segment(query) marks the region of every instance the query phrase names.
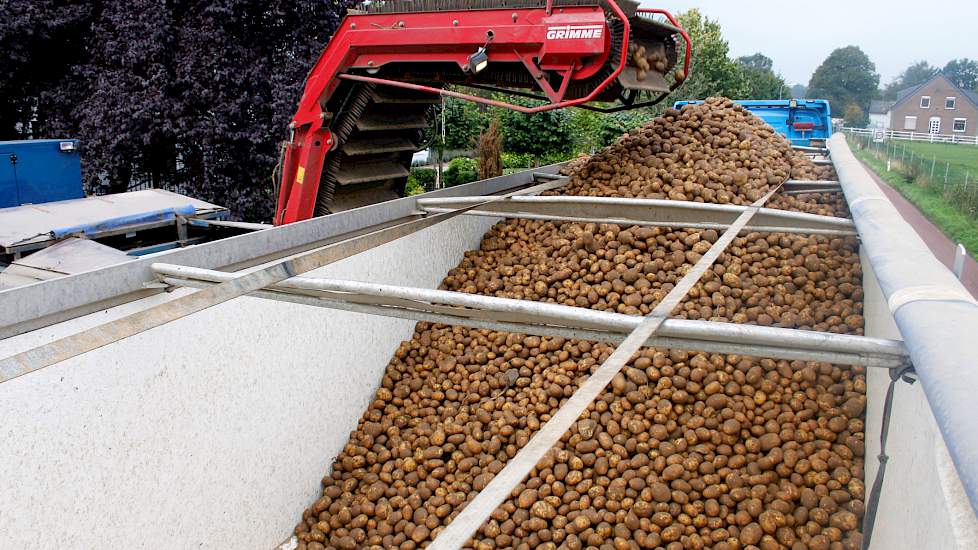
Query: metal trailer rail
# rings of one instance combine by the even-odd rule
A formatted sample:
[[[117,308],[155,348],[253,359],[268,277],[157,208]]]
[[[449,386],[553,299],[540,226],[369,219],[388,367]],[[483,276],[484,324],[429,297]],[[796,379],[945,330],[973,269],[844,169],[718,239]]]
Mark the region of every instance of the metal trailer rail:
[[[975,339],[978,334],[978,303],[951,272],[935,258],[926,245],[892,205],[852,153],[841,134],[836,134],[829,143],[833,161],[862,242],[864,252],[875,273],[890,311],[910,352],[911,358],[973,510],[978,512],[978,429],[974,425],[978,411],[978,346]]]
[[[554,166],[542,172],[515,174],[416,198],[407,198],[280,228],[238,237],[25,288],[17,293],[0,293],[0,332],[10,336],[167,289],[187,287],[204,289],[92,328],[32,347],[0,360],[0,392],[7,381],[127,338],[158,330],[171,321],[245,295],[260,298],[385,316],[545,334],[574,335],[623,343],[431,546],[435,548],[458,548],[564,432],[638,347],[654,343],[706,351],[754,353],[776,358],[839,362],[891,369],[905,365],[908,353],[901,342],[878,338],[834,335],[701,321],[666,320],[670,312],[739,233],[747,229],[835,235],[853,235],[852,221],[763,209],[770,194],[747,208],[668,201],[585,200],[567,197],[520,197],[562,185]],[[357,254],[449,219],[510,218],[583,220],[606,223],[638,223],[720,228],[726,231],[647,318],[631,317],[566,307],[410,287],[345,281],[335,278],[296,277],[303,272]],[[978,326],[978,309],[955,289],[961,286],[948,274],[951,282],[882,233],[903,223],[887,201],[862,187],[866,177],[838,137],[832,144],[834,160],[868,254],[901,328],[957,467],[957,472],[974,504],[978,443],[973,429],[969,434],[967,395],[978,389],[975,373],[951,372],[948,355],[978,359],[959,350]],[[955,321],[954,328],[910,319],[917,311]],[[795,192],[828,189],[824,181],[811,184],[792,183]],[[902,234],[899,243],[910,243],[912,253],[927,249]],[[537,179],[551,182],[525,189]],[[958,385],[947,389],[948,379]]]
[[[619,343],[641,323],[641,317],[554,304],[437,290],[317,278],[295,277],[252,294],[261,298],[371,314],[513,332]],[[901,342],[893,340],[761,326],[676,319],[667,319],[657,334],[646,342],[646,346],[832,363],[884,368],[898,368],[908,364],[908,356]],[[233,280],[236,275],[224,272],[164,264],[153,264],[152,268],[168,286],[203,288]]]

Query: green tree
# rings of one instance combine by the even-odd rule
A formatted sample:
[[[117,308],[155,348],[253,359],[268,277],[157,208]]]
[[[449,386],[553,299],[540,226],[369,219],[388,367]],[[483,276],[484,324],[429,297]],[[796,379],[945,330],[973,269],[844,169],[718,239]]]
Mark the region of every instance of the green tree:
[[[444,173],[444,187],[450,187],[469,183],[478,179],[478,162],[474,159],[462,156],[454,158],[449,164],[448,168]]]
[[[567,109],[546,111],[533,114],[526,114],[508,109],[501,109],[499,115],[502,123],[503,151],[515,153],[527,153],[535,156],[568,153],[574,148],[574,142],[569,121],[571,116]],[[530,105],[539,103],[529,100],[511,97],[507,100],[517,104]]]
[[[576,109],[571,112],[570,126],[574,141],[574,152],[589,154],[612,143],[625,133],[633,129],[644,125],[655,118],[654,112],[648,109],[641,109],[631,110],[614,113],[600,113],[583,109]]]
[[[736,60],[741,66],[747,81],[748,90],[744,98],[749,99],[771,99],[787,97],[791,97],[791,93],[782,77],[773,72],[773,60],[760,53],[741,57]]]
[[[600,135],[605,119],[608,115],[585,109],[572,109],[570,115],[570,121],[571,131],[574,141],[574,151],[583,152],[589,154],[606,145],[601,140]]]
[[[896,99],[897,93],[901,90],[915,86],[926,82],[941,71],[939,68],[932,66],[926,61],[918,61],[907,68],[886,87],[883,94],[884,99],[891,100]]]
[[[796,84],[791,87],[791,97],[798,98],[807,98],[807,86],[800,84]]]
[[[447,98],[445,102],[445,148],[451,150],[470,150],[475,148],[478,136],[488,127],[489,117],[486,111],[477,103],[451,98]]]
[[[698,9],[691,9],[678,15],[679,21],[689,34],[694,45],[690,75],[683,85],[677,92],[677,98],[702,99],[712,96],[720,95],[735,99],[744,97],[749,91],[748,81],[744,71],[739,64],[729,57],[729,44],[723,37],[720,25],[716,21],[705,18]]]
[[[737,60],[744,68],[762,71],[773,71],[773,60],[759,52],[749,56],[740,56]]]
[[[952,60],[947,63],[942,72],[950,80],[955,84],[960,87],[967,90],[978,90],[978,61],[966,58]]]
[[[847,106],[844,113],[844,123],[846,127],[859,128],[863,128],[867,125],[868,121],[865,111],[855,104],[853,103]]]
[[[875,65],[858,46],[849,46],[834,50],[815,71],[808,86],[808,98],[829,99],[833,113],[843,113],[848,105],[854,104],[866,113],[870,102],[878,94],[879,77]]]

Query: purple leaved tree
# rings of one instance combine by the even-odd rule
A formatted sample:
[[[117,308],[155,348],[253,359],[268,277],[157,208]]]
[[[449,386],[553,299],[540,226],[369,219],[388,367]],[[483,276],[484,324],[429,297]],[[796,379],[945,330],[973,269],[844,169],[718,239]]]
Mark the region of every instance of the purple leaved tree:
[[[351,2],[315,0],[211,0],[101,0],[81,3],[64,0],[7,0],[0,23],[0,48],[8,57],[0,66],[0,139],[12,139],[77,136],[83,140],[86,181],[90,192],[119,192],[141,186],[168,188],[228,206],[239,220],[270,221],[274,204],[272,174],[306,75]]]
[[[177,95],[172,99],[181,142],[182,181],[189,191],[204,199],[231,206],[236,216],[251,220],[270,220],[274,204],[272,173],[279,160],[280,142],[288,136],[288,123],[297,105],[305,76],[345,12],[346,3],[275,0],[216,0],[211,2],[188,2],[179,28],[175,70]]]
[[[0,51],[3,57],[0,67],[0,140],[33,139],[48,137],[68,137],[75,134],[78,128],[72,113],[73,108],[84,95],[84,82],[75,76],[74,70],[86,61],[88,52],[85,44],[92,21],[99,9],[99,3],[50,0],[7,0],[0,5]]]

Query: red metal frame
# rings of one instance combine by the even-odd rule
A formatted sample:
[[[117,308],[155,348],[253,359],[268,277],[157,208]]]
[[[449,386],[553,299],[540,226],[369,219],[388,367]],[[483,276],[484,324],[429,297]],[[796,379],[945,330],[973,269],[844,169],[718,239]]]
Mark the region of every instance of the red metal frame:
[[[684,59],[684,75],[688,78],[690,68],[692,52],[692,42],[688,34],[671,13],[664,9],[648,8],[639,8],[637,12],[663,15],[675,27],[679,30],[681,36],[684,40],[686,45]]]
[[[628,19],[615,0],[608,0],[607,4],[624,25],[624,41],[615,71],[585,96],[570,100],[563,100],[570,81],[590,77],[606,63],[610,54],[610,39],[604,10],[597,6],[554,7],[549,0],[545,9],[506,9],[451,12],[385,13],[352,15],[345,18],[310,73],[299,107],[290,125],[293,135],[285,150],[275,221],[277,225],[304,220],[313,217],[325,157],[334,145],[333,136],[325,124],[329,115],[323,108],[342,80],[374,83],[427,92],[529,113],[533,113],[581,105],[592,101],[618,78],[628,62],[628,39],[631,29]],[[466,70],[469,56],[488,43],[489,62],[523,63],[534,76],[551,103],[535,107],[527,107],[428,86],[348,73],[352,70],[374,72],[389,63],[401,62],[424,63],[451,62]],[[599,25],[605,29],[601,37],[566,40],[547,40],[548,26]],[[543,70],[557,71],[564,75],[560,89],[554,90],[543,79]],[[688,34],[682,31],[687,47],[685,69],[688,75],[690,51]],[[663,10],[639,10],[664,15],[678,28],[675,18]]]

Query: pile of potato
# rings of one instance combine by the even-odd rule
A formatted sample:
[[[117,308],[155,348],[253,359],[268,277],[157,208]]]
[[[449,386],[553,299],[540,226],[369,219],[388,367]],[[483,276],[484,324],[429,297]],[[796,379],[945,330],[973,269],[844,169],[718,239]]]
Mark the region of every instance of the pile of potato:
[[[648,348],[641,351],[472,539],[471,548],[716,549],[854,550],[860,548],[864,491],[863,477],[865,381],[863,368]],[[367,411],[323,482],[323,496],[307,509],[295,530],[301,550],[372,548],[416,549],[429,544],[614,349],[606,344],[419,323],[413,338],[399,346]],[[498,223],[444,280],[444,289],[640,315],[648,314],[719,236],[718,231],[510,220]],[[660,198],[749,205],[787,177],[828,178],[754,117],[723,98],[667,114],[592,157],[571,163],[566,194]],[[863,330],[861,272],[854,238],[751,233],[739,236],[672,314],[677,317],[860,334]],[[778,198],[780,208],[845,215],[838,197],[815,195]]]
[[[624,135],[619,141],[593,155],[571,162],[563,172],[572,179],[560,193],[570,195],[684,200],[710,203],[744,205],[754,202],[786,179],[809,180],[836,180],[831,166],[815,166],[804,153],[792,150],[790,142],[753,114],[725,98],[711,98],[701,104],[687,105],[680,110],[670,109],[661,117]],[[824,215],[848,216],[845,204],[839,195],[813,194],[802,197],[779,195],[767,206]]]

